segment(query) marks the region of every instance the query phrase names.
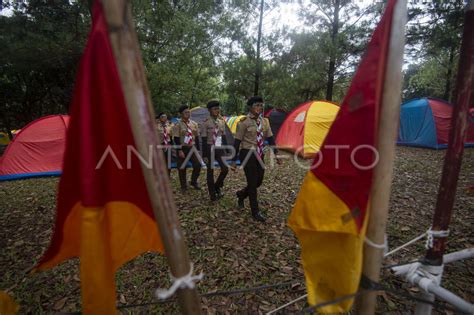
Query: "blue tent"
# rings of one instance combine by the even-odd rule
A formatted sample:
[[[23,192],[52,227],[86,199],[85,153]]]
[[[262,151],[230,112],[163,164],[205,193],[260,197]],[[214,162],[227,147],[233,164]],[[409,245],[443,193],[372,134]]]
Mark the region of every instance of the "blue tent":
[[[452,109],[452,105],[443,100],[430,98],[420,98],[409,101],[401,105],[399,131],[397,144],[401,145],[425,147],[436,149],[446,148],[448,143],[449,134],[451,123]],[[474,146],[474,122],[469,119],[467,136],[465,146]]]

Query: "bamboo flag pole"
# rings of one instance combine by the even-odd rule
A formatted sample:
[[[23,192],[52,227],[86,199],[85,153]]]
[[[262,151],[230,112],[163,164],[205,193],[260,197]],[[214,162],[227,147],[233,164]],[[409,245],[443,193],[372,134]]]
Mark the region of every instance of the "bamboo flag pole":
[[[142,163],[142,168],[148,192],[172,274],[176,278],[184,277],[190,270],[190,261],[185,241],[177,215],[177,210],[169,182],[166,163],[164,158],[157,148],[158,142],[154,130],[154,112],[148,87],[144,72],[140,50],[131,15],[131,1],[125,0],[101,0],[109,29],[109,36],[113,50],[126,102],[137,151],[144,157],[148,157],[149,151],[152,150],[152,168]],[[183,314],[196,314],[201,312],[200,301],[196,289],[178,289],[178,300]]]
[[[378,163],[374,170],[374,177],[372,185],[370,201],[370,213],[366,237],[377,244],[383,244],[387,220],[395,151],[395,142],[397,134],[401,96],[402,65],[404,48],[407,7],[406,0],[398,0],[395,6],[391,29],[382,99],[380,111],[377,146],[380,158]],[[365,244],[363,260],[363,275],[374,281],[379,281],[380,269],[384,250]],[[376,292],[371,292],[360,297],[356,302],[357,313],[363,315],[374,314],[376,298]]]

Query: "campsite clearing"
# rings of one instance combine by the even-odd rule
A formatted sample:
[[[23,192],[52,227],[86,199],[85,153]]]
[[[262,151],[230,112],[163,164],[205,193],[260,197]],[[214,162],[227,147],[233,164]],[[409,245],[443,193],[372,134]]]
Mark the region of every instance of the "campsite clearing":
[[[203,270],[205,277],[198,287],[201,293],[293,281],[291,285],[277,288],[223,297],[219,296],[202,298],[202,306],[207,313],[243,312],[264,313],[304,294],[303,272],[300,263],[298,244],[286,221],[306,171],[297,167],[294,161],[287,159],[282,165],[268,170],[264,183],[259,191],[263,207],[267,212],[268,220],[266,224],[257,223],[251,219],[248,209],[238,210],[233,196],[243,178],[243,172],[231,173],[225,189],[226,196],[215,206],[210,204],[205,191],[190,191],[184,196],[179,193],[176,170],[172,170],[172,184],[191,257],[198,273]],[[34,274],[27,274],[49,244],[54,221],[56,188],[59,178],[36,178],[1,183],[0,189],[0,259],[2,266],[0,277],[0,290],[7,290],[21,306],[20,313],[44,313],[80,311],[80,291],[77,259],[71,260],[51,270]],[[397,147],[397,151],[388,227],[387,231],[390,248],[394,248],[417,236],[429,228],[435,203],[445,151],[403,147]],[[160,255],[148,253],[128,263],[117,272],[117,298],[120,307],[156,301],[153,295],[154,289],[170,285],[166,259]],[[458,250],[474,246],[473,224],[474,220],[474,194],[467,189],[474,184],[474,149],[466,148],[457,193],[447,252]],[[447,264],[442,285],[469,301],[474,301],[474,260]],[[413,303],[387,293],[379,296],[378,311],[396,314],[413,310]],[[385,260],[385,264],[404,262],[423,257],[425,243],[421,241]],[[178,308],[175,302],[164,304],[121,309],[123,313],[133,312],[176,313]],[[418,291],[384,270],[383,283],[412,294]],[[291,312],[302,308],[306,303],[302,300],[285,311]],[[201,185],[206,184],[204,171],[200,176]],[[300,161],[308,166],[309,161]]]

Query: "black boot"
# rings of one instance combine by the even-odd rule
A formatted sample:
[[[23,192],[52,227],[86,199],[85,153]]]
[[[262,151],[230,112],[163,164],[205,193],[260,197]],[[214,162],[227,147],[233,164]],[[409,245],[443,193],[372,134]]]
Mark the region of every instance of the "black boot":
[[[193,187],[194,187],[195,190],[201,190],[201,188],[198,182],[192,182],[189,184]]]
[[[219,199],[221,199],[224,195],[221,190],[221,187],[215,187],[216,198]]]
[[[244,208],[245,206],[244,201],[245,199],[240,197],[240,195],[238,191],[236,194],[238,201],[238,207],[240,208]]]
[[[259,211],[261,210],[252,210],[252,215],[253,219],[259,222],[263,222],[262,223],[266,221],[266,219],[264,215]]]

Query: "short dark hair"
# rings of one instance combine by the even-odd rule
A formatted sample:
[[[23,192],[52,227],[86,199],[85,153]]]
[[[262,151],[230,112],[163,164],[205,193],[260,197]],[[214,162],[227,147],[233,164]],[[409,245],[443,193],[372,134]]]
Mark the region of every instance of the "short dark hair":
[[[167,115],[165,114],[167,113],[162,112],[158,113],[158,116],[157,114],[155,118],[158,119],[163,115]]]
[[[220,102],[217,100],[210,100],[207,104],[207,108],[210,109],[215,107],[219,107],[220,106]]]
[[[189,109],[189,106],[185,104],[183,105],[181,105],[178,110],[180,112],[178,113],[182,113],[187,109]]]
[[[252,97],[248,99],[247,104],[247,106],[251,106],[257,103],[262,103],[264,102],[262,97],[260,96],[252,96]]]

